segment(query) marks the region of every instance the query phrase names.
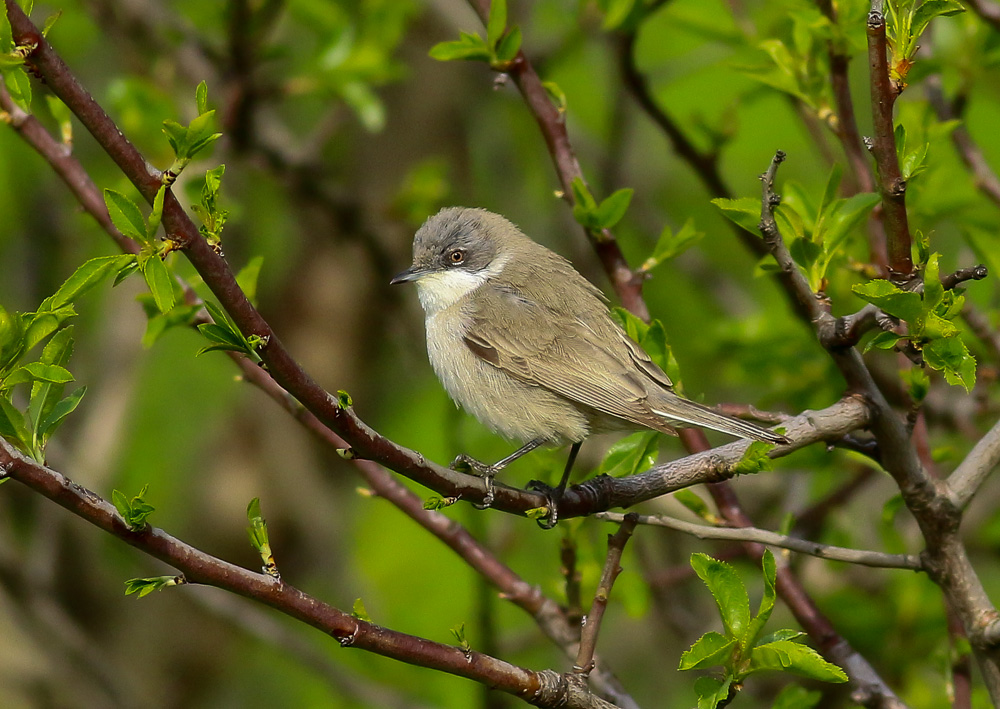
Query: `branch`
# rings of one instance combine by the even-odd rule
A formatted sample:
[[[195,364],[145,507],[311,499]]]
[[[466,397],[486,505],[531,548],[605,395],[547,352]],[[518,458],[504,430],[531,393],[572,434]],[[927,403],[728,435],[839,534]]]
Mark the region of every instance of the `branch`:
[[[634,513],[623,515],[618,532],[608,536],[608,552],[601,578],[598,584],[593,602],[582,631],[579,651],[573,669],[573,673],[586,677],[593,667],[597,639],[603,618],[614,582],[622,570],[620,564],[625,545],[632,536],[638,520],[638,515]]]
[[[913,272],[911,253],[911,238],[908,225],[905,201],[906,182],[901,177],[894,135],[893,106],[900,89],[891,82],[888,65],[885,18],[882,12],[882,0],[872,0],[872,7],[867,20],[868,54],[870,70],[870,88],[874,134],[871,150],[876,161],[887,242],[887,256],[890,275],[894,280],[908,280]]]
[[[570,658],[575,657],[578,640],[578,624],[537,587],[526,582],[470,534],[468,529],[438,512],[424,509],[423,500],[373,462],[355,459],[351,461],[373,491],[388,501],[444,543],[500,592],[502,596],[532,616],[544,634]],[[137,251],[136,243],[125,237],[113,226],[99,190],[67,146],[55,140],[34,116],[25,113],[11,102],[4,86],[0,82],[0,107],[8,112],[12,125],[23,139],[43,157],[67,183],[83,207],[126,252]],[[296,420],[326,444],[336,449],[346,448],[350,445],[305,409],[256,364],[239,354],[227,352],[234,364],[241,369],[243,379],[257,387],[281,406]],[[635,705],[618,680],[598,657],[596,667],[590,678],[596,689],[623,706]],[[188,284],[182,283],[190,303],[199,301]],[[204,311],[196,322],[212,322]]]
[[[786,549],[828,560],[846,562],[869,567],[903,569],[918,571],[923,569],[920,557],[907,554],[894,554],[832,546],[752,527],[728,528],[692,523],[664,515],[640,515],[637,523],[671,529],[703,539],[750,542]],[[599,519],[612,522],[621,522],[625,516],[618,513],[605,512],[594,515]]]
[[[959,509],[963,509],[969,504],[980,487],[1000,462],[1000,422],[998,422],[981,438],[961,463],[947,479],[947,490],[952,504]]]
[[[362,621],[264,573],[251,572],[205,553],[149,525],[137,532],[129,529],[108,501],[59,474],[24,457],[4,439],[0,437],[0,472],[61,506],[98,528],[180,571],[187,582],[214,586],[262,603],[332,636],[344,647],[357,647],[386,657],[468,678],[520,697],[537,706],[612,707],[598,699],[551,670],[534,672],[472,650],[441,644]]]

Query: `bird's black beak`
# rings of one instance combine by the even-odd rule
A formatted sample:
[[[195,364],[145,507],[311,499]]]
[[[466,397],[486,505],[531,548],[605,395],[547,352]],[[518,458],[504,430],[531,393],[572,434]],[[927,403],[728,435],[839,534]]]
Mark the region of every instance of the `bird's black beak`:
[[[411,266],[411,267],[403,271],[392,278],[389,285],[393,285],[417,280],[423,276],[428,272],[415,266]]]

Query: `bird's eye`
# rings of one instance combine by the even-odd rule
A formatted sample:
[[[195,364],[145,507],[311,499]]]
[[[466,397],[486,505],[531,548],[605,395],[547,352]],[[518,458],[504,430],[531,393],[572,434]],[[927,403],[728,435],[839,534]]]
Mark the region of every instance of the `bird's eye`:
[[[452,265],[456,265],[460,264],[464,262],[466,256],[466,252],[462,249],[456,249],[451,251],[448,255],[448,260]]]

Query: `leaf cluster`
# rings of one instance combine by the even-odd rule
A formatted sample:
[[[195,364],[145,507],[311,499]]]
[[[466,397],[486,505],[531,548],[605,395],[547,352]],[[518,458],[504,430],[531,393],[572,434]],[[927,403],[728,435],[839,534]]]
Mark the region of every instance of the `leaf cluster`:
[[[729,701],[733,693],[740,689],[745,679],[759,672],[770,671],[786,672],[817,680],[831,682],[847,682],[847,676],[840,668],[826,661],[814,649],[795,641],[804,634],[793,630],[778,630],[764,636],[763,630],[774,608],[776,596],[776,566],[773,554],[767,549],[762,558],[764,590],[757,614],[751,615],[748,592],[733,566],[699,552],[691,556],[691,566],[713,594],[722,619],[724,632],[709,631],[696,641],[681,657],[679,669],[688,670],[722,666],[722,677],[706,676],[695,681],[699,709],[711,709]]]
[[[517,25],[507,28],[507,0],[491,0],[485,38],[478,33],[460,32],[460,38],[456,40],[441,42],[433,46],[429,53],[430,57],[439,61],[468,60],[486,61],[494,70],[503,72],[508,70],[519,52],[522,40],[521,31]]]

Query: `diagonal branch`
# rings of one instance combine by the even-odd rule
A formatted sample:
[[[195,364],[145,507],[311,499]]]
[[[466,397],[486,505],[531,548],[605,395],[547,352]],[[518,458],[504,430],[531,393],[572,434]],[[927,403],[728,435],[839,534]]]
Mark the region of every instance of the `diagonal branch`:
[[[971,501],[978,490],[1000,462],[1000,422],[997,422],[977,443],[961,463],[952,473],[947,480],[947,486],[952,504],[959,509],[964,509]]]
[[[386,657],[468,678],[520,697],[537,706],[609,707],[613,706],[591,695],[580,685],[568,682],[555,671],[534,672],[472,650],[442,644],[375,625],[328,605],[288,584],[263,573],[252,572],[212,556],[158,529],[147,526],[137,532],[128,528],[111,503],[60,474],[24,457],[4,439],[0,437],[0,474],[22,484],[63,507],[87,522],[180,571],[187,582],[214,586],[264,604],[331,636],[344,647],[357,647]]]

